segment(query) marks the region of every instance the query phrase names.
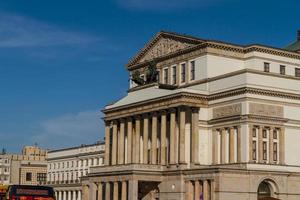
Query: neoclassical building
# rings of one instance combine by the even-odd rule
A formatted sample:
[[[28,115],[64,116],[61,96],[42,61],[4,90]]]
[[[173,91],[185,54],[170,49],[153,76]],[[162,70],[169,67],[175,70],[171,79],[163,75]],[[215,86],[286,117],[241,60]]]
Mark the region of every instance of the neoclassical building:
[[[296,42],[286,48],[277,48],[261,45],[250,45],[244,46],[211,40],[206,40],[190,36],[167,32],[159,32],[126,66],[131,77],[131,81],[127,96],[112,104],[106,106],[104,110],[105,132],[105,165],[101,167],[92,167],[88,177],[83,180],[84,200],[148,200],[152,199],[173,200],[256,200],[270,197],[283,200],[300,200],[300,32]]]
[[[81,178],[85,176],[90,172],[90,168],[94,166],[103,166],[104,162],[104,142],[98,142],[94,144],[83,145],[67,148],[59,149],[48,151],[47,162],[47,185],[51,186],[54,188],[56,196],[56,200],[82,200],[82,195]]]

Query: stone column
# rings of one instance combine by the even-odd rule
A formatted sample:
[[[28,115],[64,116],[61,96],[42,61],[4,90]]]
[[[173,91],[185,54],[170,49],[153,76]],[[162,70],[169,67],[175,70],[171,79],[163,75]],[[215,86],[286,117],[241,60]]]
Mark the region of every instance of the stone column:
[[[77,199],[76,196],[76,191],[74,189],[73,194],[72,200],[76,200]]]
[[[170,164],[175,164],[176,162],[176,110],[177,109],[173,108],[171,109],[170,110]]]
[[[120,135],[119,139],[120,143],[118,155],[119,159],[117,160],[119,160],[119,164],[124,164],[125,158],[125,121],[126,120],[122,119],[120,121]]]
[[[103,197],[102,199],[103,195],[103,185],[100,181],[98,184],[98,196],[97,200],[103,200]]]
[[[234,145],[235,141],[235,133],[234,135],[235,128],[233,127],[230,128],[229,139],[229,161],[230,163],[234,163],[235,161],[235,143]]]
[[[134,163],[140,163],[140,116],[136,116],[135,119],[135,140],[134,138],[135,142],[135,150],[133,154],[134,154]]]
[[[111,189],[110,182],[106,182],[105,193],[105,200],[110,200],[110,191]]]
[[[68,191],[68,200],[71,200],[72,196],[72,191]]]
[[[110,163],[110,125],[111,123],[106,121],[105,124],[105,164],[107,167]]]
[[[89,196],[88,194],[88,199],[96,199],[97,189],[97,185],[94,183],[90,183],[89,186],[88,190]]]
[[[80,190],[78,192],[78,200],[81,200],[82,198],[82,194]]]
[[[259,127],[258,140],[258,160],[260,163],[263,162],[263,127],[261,126]]]
[[[180,164],[184,164],[186,163],[185,156],[185,134],[186,116],[186,108],[184,107],[180,107],[179,120],[180,120],[179,127],[179,162]]]
[[[118,181],[114,182],[113,191],[113,200],[118,200],[118,196],[119,192],[118,187],[118,182],[116,182]]]
[[[211,180],[210,183],[210,200],[215,200],[215,180]]]
[[[242,162],[242,139],[241,126],[238,126],[237,133],[237,161],[238,163]]]
[[[253,143],[253,131],[254,127],[253,125],[249,125],[249,133],[248,135],[249,139],[248,144],[249,148],[248,152],[249,150],[248,154],[249,152],[249,162],[252,162],[253,160],[253,145],[252,147]]]
[[[84,192],[82,194],[83,200],[89,200],[90,196],[89,198],[89,187],[86,185],[84,185],[83,188],[82,192]]]
[[[273,152],[274,151],[273,144],[273,137],[274,131],[275,131],[277,130],[273,128],[275,127],[271,127],[269,131],[269,163],[272,163],[270,164],[274,163]]]
[[[167,148],[166,143],[166,133],[167,135],[166,126],[166,111],[162,111],[161,114],[161,156],[160,154],[161,158],[161,165],[166,165],[167,161],[166,160],[167,157],[166,156],[167,151],[166,153]]]
[[[126,181],[122,181],[122,190],[121,194],[122,192],[121,196],[121,200],[127,200],[127,182]]]
[[[210,196],[209,191],[209,185],[208,180],[204,180],[203,183],[203,200],[209,200],[209,194]]]
[[[63,200],[67,200],[66,197],[66,191],[63,191]],[[88,200],[84,195],[83,200]]]
[[[192,128],[191,126],[192,132],[191,130],[192,136],[192,151],[191,149],[192,157],[192,161],[194,164],[198,164],[200,163],[199,160],[199,108],[192,108]]]
[[[279,131],[279,161],[281,162],[278,162],[282,165],[286,164],[285,163],[285,129],[282,127]]]
[[[152,114],[152,132],[151,139],[152,137],[151,142],[151,164],[157,164],[157,114],[158,113],[154,112]]]
[[[221,164],[224,164],[226,161],[226,135],[227,133],[225,128],[221,130]]]
[[[118,121],[114,120],[113,125],[113,132],[112,147],[112,165],[116,165],[117,161],[117,122]]]
[[[138,200],[138,180],[130,180],[128,184],[128,200]]]
[[[218,164],[219,159],[218,158],[219,153],[218,150],[218,146],[219,146],[218,142],[218,138],[219,132],[215,129],[213,129],[212,132],[212,163],[214,164]]]
[[[193,200],[193,187],[192,182],[188,180],[188,181],[185,182],[185,200]]]
[[[143,116],[144,120],[143,118],[143,162],[144,164],[148,164],[148,130],[149,130],[148,126],[149,122],[148,116],[149,115],[145,114]]]
[[[132,119],[130,116],[127,120],[127,163],[131,164],[132,162]]]
[[[195,189],[194,200],[200,200],[200,193],[201,195],[200,191],[201,193],[200,189],[201,185],[200,187],[200,183],[197,179],[195,182],[195,187],[194,185]]]

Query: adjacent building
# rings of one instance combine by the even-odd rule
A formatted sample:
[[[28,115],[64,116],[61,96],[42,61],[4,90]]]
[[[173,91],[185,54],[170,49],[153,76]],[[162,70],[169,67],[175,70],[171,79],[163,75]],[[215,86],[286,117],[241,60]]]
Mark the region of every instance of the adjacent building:
[[[6,185],[14,184],[31,185],[41,185],[46,183],[47,168],[47,164],[45,159],[47,155],[47,151],[36,146],[25,146],[22,151],[22,154],[8,154],[4,153],[0,155],[0,183]]]
[[[102,166],[104,163],[104,150],[105,150],[103,142],[98,142],[95,144],[87,145],[83,145],[75,147],[48,151],[47,164],[48,162],[48,182],[47,184],[54,187],[56,194],[56,200],[81,200],[82,196],[81,178],[87,175],[90,171],[90,167]]]
[[[300,31],[297,41],[286,48],[275,48],[263,45],[248,45],[244,46],[167,32],[160,32],[128,63],[127,68],[132,81],[127,96],[105,107],[105,165],[100,167],[92,167],[88,176],[83,179],[83,196],[85,200],[105,199],[122,200],[152,199],[171,200],[227,200],[238,199],[257,200],[269,197],[285,200],[298,200],[300,196],[300,128]]]

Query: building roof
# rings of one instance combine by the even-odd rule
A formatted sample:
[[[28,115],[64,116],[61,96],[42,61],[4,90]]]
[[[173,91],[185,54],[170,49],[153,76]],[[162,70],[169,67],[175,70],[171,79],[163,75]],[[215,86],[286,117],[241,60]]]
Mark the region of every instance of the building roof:
[[[103,145],[106,143],[103,141],[99,141],[93,144],[82,144],[78,146],[63,148],[51,150],[48,151],[48,153],[52,153],[57,152],[69,150],[77,149],[85,147],[89,147]]]
[[[284,48],[287,50],[292,51],[300,51],[300,41],[296,41],[298,42],[295,42],[291,44]]]

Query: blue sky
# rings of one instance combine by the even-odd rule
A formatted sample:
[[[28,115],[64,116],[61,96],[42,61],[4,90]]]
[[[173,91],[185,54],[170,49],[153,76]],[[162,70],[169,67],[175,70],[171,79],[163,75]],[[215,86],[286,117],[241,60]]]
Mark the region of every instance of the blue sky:
[[[92,143],[103,138],[103,127],[101,109],[107,104],[120,98],[125,95],[128,88],[128,75],[124,64],[157,32],[161,30],[171,31],[198,36],[203,38],[221,40],[241,44],[259,43],[278,47],[282,47],[294,41],[296,37],[296,32],[300,27],[299,2],[288,0],[282,1],[254,0],[250,1],[232,0],[129,0],[99,0],[79,1],[57,0],[30,0],[24,1],[16,0],[1,1],[0,4],[0,147],[12,152],[17,152],[25,145],[31,145],[36,143],[45,148],[59,148],[86,143]]]

